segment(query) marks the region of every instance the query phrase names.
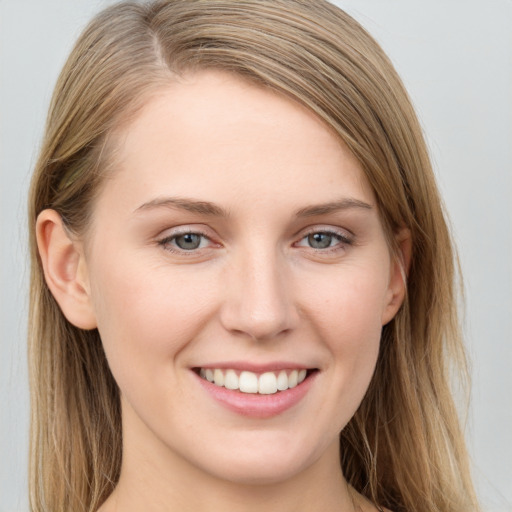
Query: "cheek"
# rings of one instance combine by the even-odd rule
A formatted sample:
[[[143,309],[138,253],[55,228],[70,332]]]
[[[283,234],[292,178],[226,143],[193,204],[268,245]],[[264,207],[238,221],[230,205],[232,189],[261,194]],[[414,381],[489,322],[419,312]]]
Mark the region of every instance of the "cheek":
[[[213,289],[204,289],[198,277],[184,272],[170,272],[167,266],[140,265],[140,259],[118,257],[115,261],[94,269],[95,280],[90,284],[98,324],[98,328],[111,369],[118,382],[134,380],[134,376],[159,378],[159,372],[163,372],[169,366],[161,364],[165,361],[172,362],[186,345],[201,329],[204,322],[209,318],[213,305]],[[160,376],[168,382],[169,374]]]
[[[324,276],[315,276],[315,282],[307,283],[304,289],[304,295],[308,297],[308,307],[319,326],[329,338],[338,338],[340,348],[345,345],[349,348],[357,348],[367,340],[373,340],[376,333],[380,333],[382,324],[381,320],[388,298],[388,272],[387,267],[367,265],[363,266],[350,265]],[[317,290],[313,294],[310,290]]]
[[[314,328],[318,333],[331,354],[337,389],[341,395],[340,400],[348,406],[341,408],[349,411],[356,408],[363,397],[373,374],[379,351],[382,326],[381,320],[387,297],[387,273],[368,266],[364,268],[353,268],[340,273],[336,279],[326,280],[323,287],[322,299],[311,297],[309,310]]]

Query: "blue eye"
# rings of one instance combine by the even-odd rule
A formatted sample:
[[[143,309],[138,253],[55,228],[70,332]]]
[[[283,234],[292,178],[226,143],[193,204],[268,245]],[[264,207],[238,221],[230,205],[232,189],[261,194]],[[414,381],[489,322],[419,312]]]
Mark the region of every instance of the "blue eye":
[[[200,233],[188,232],[184,232],[167,237],[157,243],[172,252],[188,251],[189,252],[207,247],[210,241],[206,236]]]
[[[334,240],[335,243],[339,242],[338,238],[329,233],[314,233],[307,236],[308,243],[312,248],[319,249],[324,249],[332,246]]]
[[[187,250],[193,250],[199,248],[201,244],[202,237],[203,236],[195,233],[188,233],[174,237],[174,242],[180,249]]]
[[[316,250],[333,249],[346,245],[350,245],[352,242],[348,237],[340,233],[325,231],[316,231],[308,234],[301,239],[297,244],[297,246],[304,247],[309,247]]]

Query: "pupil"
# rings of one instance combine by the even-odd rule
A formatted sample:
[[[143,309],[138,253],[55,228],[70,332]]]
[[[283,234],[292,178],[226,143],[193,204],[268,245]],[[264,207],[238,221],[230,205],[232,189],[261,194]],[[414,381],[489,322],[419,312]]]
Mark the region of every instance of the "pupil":
[[[325,233],[315,233],[308,236],[308,241],[311,247],[319,249],[328,248],[331,244],[332,236]]]
[[[197,234],[187,233],[188,234],[181,235],[176,238],[176,244],[180,249],[189,250],[197,249],[199,247],[201,240],[201,236]]]

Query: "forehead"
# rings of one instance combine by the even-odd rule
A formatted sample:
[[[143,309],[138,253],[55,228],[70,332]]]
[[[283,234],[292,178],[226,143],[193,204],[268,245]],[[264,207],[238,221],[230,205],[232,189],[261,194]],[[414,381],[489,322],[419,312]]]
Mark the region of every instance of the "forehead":
[[[339,138],[315,115],[297,102],[273,91],[260,87],[231,74],[215,71],[202,71],[187,75],[170,83],[151,97],[133,120],[118,131],[115,137],[115,171],[105,188],[124,192],[127,202],[147,201],[166,194],[204,197],[209,200],[226,201],[233,190],[264,203],[266,197],[271,205],[276,197],[281,197],[298,209],[305,199],[309,202],[335,200],[346,193],[374,203],[374,197],[358,161]]]

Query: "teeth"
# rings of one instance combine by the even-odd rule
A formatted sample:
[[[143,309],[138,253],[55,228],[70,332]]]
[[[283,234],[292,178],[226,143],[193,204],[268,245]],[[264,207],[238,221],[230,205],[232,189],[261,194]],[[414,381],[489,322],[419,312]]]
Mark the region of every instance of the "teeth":
[[[277,388],[280,392],[281,391],[288,389],[288,376],[287,374],[283,369],[279,374],[277,378]]]
[[[201,368],[199,374],[203,378],[213,383],[218,386],[233,390],[239,390],[244,393],[272,394],[296,387],[299,384],[306,378],[307,372],[305,369],[288,371],[282,370],[277,374],[274,372],[266,372],[259,375],[249,371],[243,371],[238,375],[236,371],[232,369],[205,369]]]
[[[240,372],[239,383],[239,388],[241,392],[248,393],[258,393],[258,376],[254,373],[246,371]]]
[[[214,383],[218,386],[224,386],[225,383],[224,374],[221,369],[215,369],[213,373],[213,375]]]
[[[277,379],[274,373],[268,372],[263,374],[259,377],[258,386],[258,392],[261,394],[273,394],[277,392]]]
[[[233,370],[227,370],[225,378],[224,385],[227,389],[235,390],[239,389],[239,379],[235,371]]]
[[[293,388],[297,386],[298,382],[298,372],[297,370],[293,370],[290,374],[288,378],[288,384],[289,388]]]

